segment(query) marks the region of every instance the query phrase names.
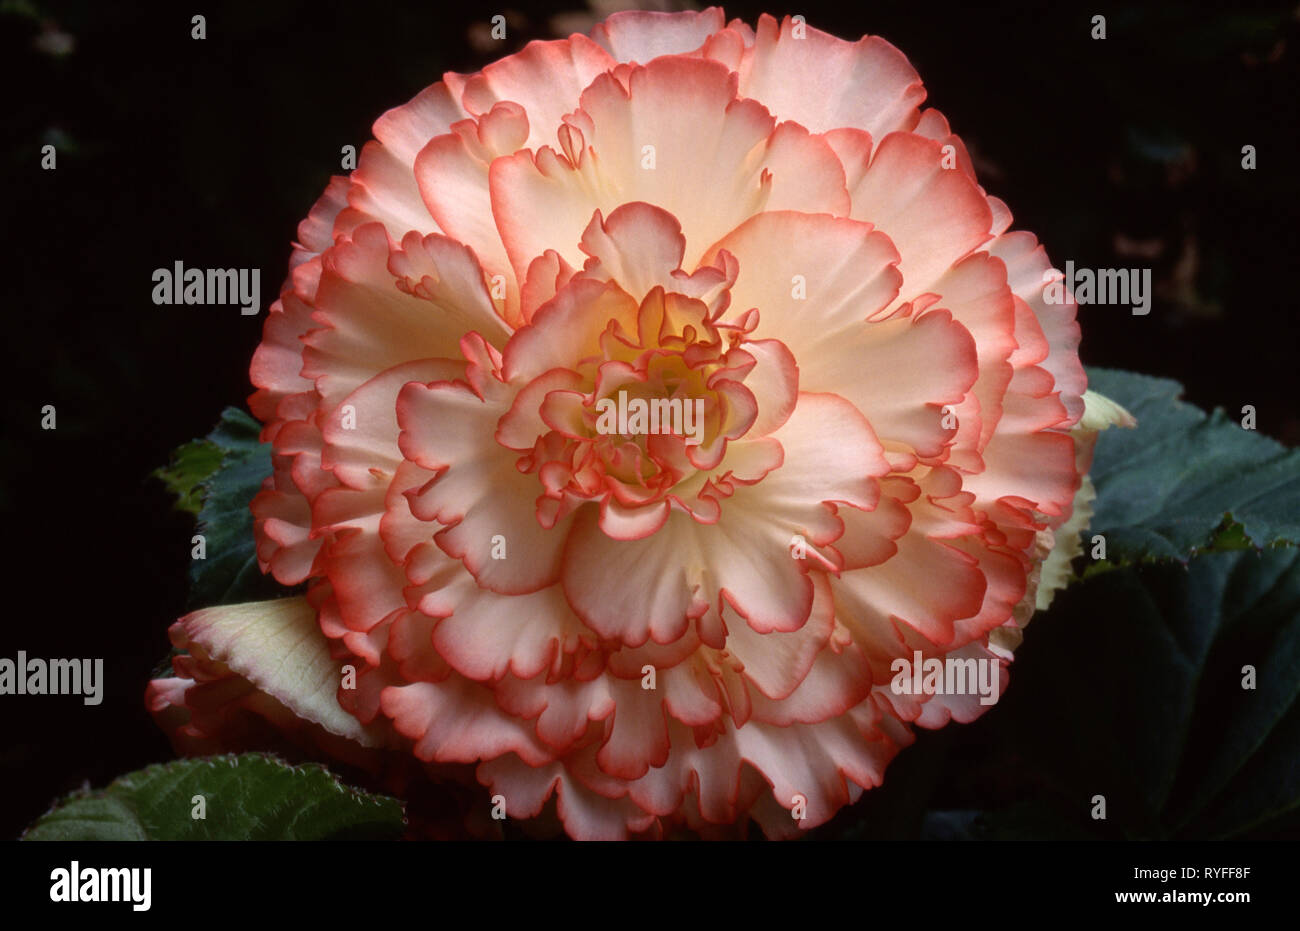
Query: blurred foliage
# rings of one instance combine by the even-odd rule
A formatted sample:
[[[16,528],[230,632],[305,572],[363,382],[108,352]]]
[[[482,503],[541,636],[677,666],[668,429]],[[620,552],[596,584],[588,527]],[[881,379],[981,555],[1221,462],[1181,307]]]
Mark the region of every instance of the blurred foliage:
[[[205,439],[191,441],[178,448],[173,454],[170,464],[155,471],[153,475],[163,482],[176,498],[176,506],[181,510],[197,516],[202,506],[204,494],[204,485],[221,466],[223,455],[221,448],[214,442]]]
[[[1179,400],[1183,388],[1175,381],[1131,373],[1093,368],[1088,371],[1090,388],[1120,402],[1139,421],[1135,429],[1111,429],[1100,433],[1090,474],[1099,493],[1088,533],[1105,536],[1108,561],[1114,564],[1157,558],[1185,559],[1218,543],[1232,544],[1232,524],[1247,538],[1263,543],[1300,542],[1300,452],[1242,426],[1241,415],[1230,416],[1220,409],[1208,414]]]
[[[259,442],[260,424],[242,411],[227,407],[217,427],[200,443],[203,453],[194,452],[196,443],[188,444],[177,452],[178,457],[190,450],[189,457],[208,461],[214,451],[219,457],[219,464],[189,496],[201,498],[197,530],[205,537],[206,558],[190,560],[190,608],[195,609],[220,604],[240,603],[285,595],[297,590],[278,585],[273,578],[262,573],[258,563],[251,502],[271,473],[270,446]]]
[[[58,802],[23,834],[24,841],[225,841],[394,840],[400,838],[405,827],[403,805],[397,799],[368,793],[343,784],[323,767],[313,764],[292,766],[270,755],[251,753],[179,760],[123,775],[102,790],[78,792]],[[202,796],[203,818],[192,817],[198,796]]]

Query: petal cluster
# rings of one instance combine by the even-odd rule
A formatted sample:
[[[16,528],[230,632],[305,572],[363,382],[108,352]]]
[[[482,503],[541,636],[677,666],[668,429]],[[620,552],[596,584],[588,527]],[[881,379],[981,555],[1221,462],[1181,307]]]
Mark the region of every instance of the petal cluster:
[[[980,187],[966,152],[901,52],[876,37],[848,43],[794,21],[727,22],[717,8],[698,13],[617,13],[587,36],[535,43],[473,75],[452,74],[378,120],[355,173],[334,179],[301,226],[289,276],[252,362],[253,408],[273,449],[274,473],[253,503],[260,563],[283,584],[310,586],[298,604],[332,671],[356,671],[309,720],[328,732],[439,765],[469,764],[513,819],[536,816],[551,799],[572,837],[613,838],[685,827],[706,833],[753,819],[773,838],[821,824],[874,785],[917,726],[972,720],[988,707],[977,695],[892,688],[897,660],[961,658],[991,664],[998,694],[1058,532],[1071,517],[1091,453],[1074,305],[1047,302],[1050,262],[1032,234],[1010,231],[1010,211]],[[254,649],[229,660],[250,687],[269,688],[281,657]],[[154,692],[160,713],[193,703],[200,684],[182,674]],[[173,636],[211,654],[213,625],[190,617]],[[191,740],[220,728],[189,720]]]

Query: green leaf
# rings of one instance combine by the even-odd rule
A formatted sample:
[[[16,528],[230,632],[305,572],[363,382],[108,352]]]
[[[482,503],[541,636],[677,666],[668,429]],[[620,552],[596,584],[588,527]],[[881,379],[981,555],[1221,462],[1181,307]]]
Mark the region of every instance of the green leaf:
[[[206,559],[193,559],[190,568],[190,604],[192,608],[265,599],[290,593],[261,572],[257,561],[250,503],[271,471],[270,446],[259,442],[260,425],[250,416],[235,408],[226,408],[217,426],[204,441],[220,451],[220,466],[202,484],[202,506],[198,513],[198,532],[205,537]]]
[[[1186,559],[1196,552],[1232,544],[1232,535],[1220,537],[1234,522],[1255,545],[1264,546],[1280,541],[1300,542],[1300,450],[1291,450],[1269,437],[1245,428],[1217,408],[1211,415],[1178,400],[1183,390],[1177,382],[1133,373],[1089,368],[1090,388],[1120,403],[1139,420],[1136,429],[1111,429],[1100,433],[1091,474],[1098,496],[1089,533],[1105,536],[1108,560],[1115,565],[1153,559]]]
[[[203,496],[203,483],[209,480],[221,465],[222,451],[212,440],[192,440],[175,450],[169,465],[154,471],[152,475],[162,481],[176,498],[176,508],[198,516],[202,504]]]
[[[1018,654],[1003,711],[1027,753],[1041,764],[1048,783],[1068,787],[1069,816],[1086,823],[1093,795],[1106,796],[1107,822],[1095,825],[1131,837],[1177,838],[1276,837],[1300,827],[1300,549],[1282,548],[1199,554],[1185,566],[1174,562],[1123,568],[1089,578],[1060,594],[1050,610],[1034,621]],[[1246,666],[1255,669],[1254,689],[1243,687]]]
[[[291,766],[275,758],[257,753],[182,760],[156,765],[121,777],[101,791],[74,794],[58,803],[22,835],[24,840],[69,841],[128,840],[292,840],[397,839],[406,825],[401,801],[348,787],[320,765]],[[203,796],[206,818],[193,818],[197,796]]]

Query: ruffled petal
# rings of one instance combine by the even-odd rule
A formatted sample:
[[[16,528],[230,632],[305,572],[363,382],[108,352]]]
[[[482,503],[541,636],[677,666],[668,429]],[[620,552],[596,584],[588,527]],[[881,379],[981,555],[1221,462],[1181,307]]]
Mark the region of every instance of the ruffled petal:
[[[331,657],[327,642],[316,623],[316,612],[304,597],[214,607],[197,611],[180,619],[171,627],[172,642],[179,650],[199,648],[211,659],[223,663],[258,689],[281,702],[298,716],[366,747],[378,742],[377,732],[363,727],[340,707],[336,697],[342,677],[339,664]]]

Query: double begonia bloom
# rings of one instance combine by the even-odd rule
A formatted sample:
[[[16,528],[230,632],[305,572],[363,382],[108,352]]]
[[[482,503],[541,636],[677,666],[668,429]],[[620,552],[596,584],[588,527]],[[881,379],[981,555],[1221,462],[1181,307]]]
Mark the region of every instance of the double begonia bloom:
[[[1100,404],[1087,416],[1074,302],[1048,303],[1043,289],[1058,278],[1033,234],[1009,231],[1011,212],[978,185],[970,159],[903,54],[878,37],[846,42],[794,21],[727,22],[719,11],[616,14],[586,36],[536,43],[469,76],[453,73],[379,119],[351,177],[335,177],[300,228],[289,277],[252,362],[253,408],[273,449],[274,472],[252,504],[262,568],[306,596],[195,612],[173,625],[173,641],[190,651],[174,678],[153,683],[149,701],[186,749],[215,747],[235,705],[284,729],[286,716],[326,738],[440,764],[467,764],[512,819],[536,816],[552,797],[571,837],[604,839],[756,822],[772,838],[820,825],[883,779],[886,766],[920,727],[972,720],[989,707],[978,695],[892,688],[899,660],[955,658],[993,664],[998,695],[1022,627],[1063,576],[1091,498],[1085,479],[1096,428],[1127,415]]]

